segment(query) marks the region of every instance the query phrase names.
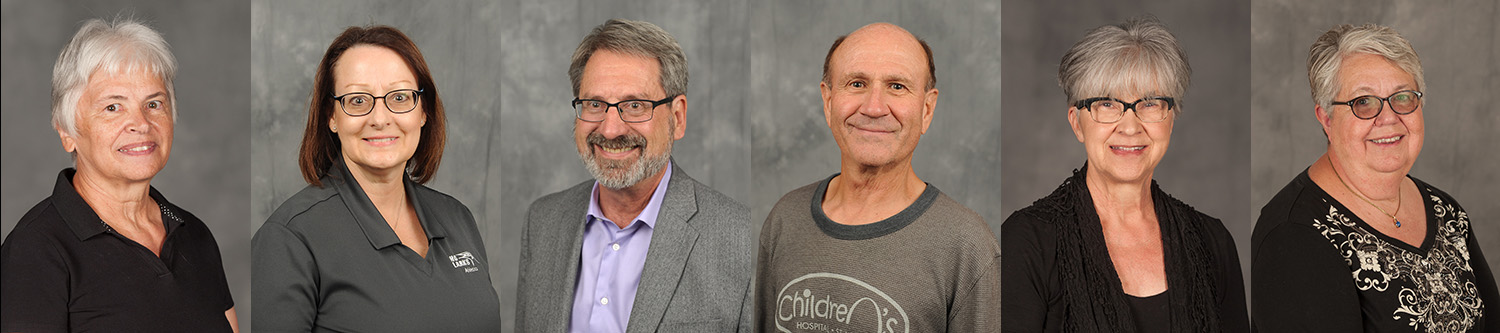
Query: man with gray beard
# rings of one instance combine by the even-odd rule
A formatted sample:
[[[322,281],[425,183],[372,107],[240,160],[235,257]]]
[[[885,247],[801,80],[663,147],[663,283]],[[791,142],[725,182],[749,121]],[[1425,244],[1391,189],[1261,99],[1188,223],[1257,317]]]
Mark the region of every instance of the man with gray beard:
[[[686,58],[675,39],[657,26],[646,22],[613,19],[593,29],[575,51],[569,71],[575,97],[574,138],[581,158],[594,179],[538,199],[530,207],[522,237],[516,323],[518,332],[653,332],[664,329],[697,332],[750,332],[750,279],[752,272],[748,207],[692,179],[671,161],[672,143],[686,134],[687,78]]]

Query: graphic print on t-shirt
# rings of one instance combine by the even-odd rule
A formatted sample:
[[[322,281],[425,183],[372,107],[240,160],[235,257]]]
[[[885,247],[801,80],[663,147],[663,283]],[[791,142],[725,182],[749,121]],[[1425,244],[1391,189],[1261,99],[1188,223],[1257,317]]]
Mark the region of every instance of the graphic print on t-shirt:
[[[779,332],[829,332],[834,333],[857,332],[879,332],[908,333],[910,329],[909,318],[899,303],[877,288],[856,278],[834,273],[819,272],[807,274],[792,280],[782,287],[776,296],[775,325]]]

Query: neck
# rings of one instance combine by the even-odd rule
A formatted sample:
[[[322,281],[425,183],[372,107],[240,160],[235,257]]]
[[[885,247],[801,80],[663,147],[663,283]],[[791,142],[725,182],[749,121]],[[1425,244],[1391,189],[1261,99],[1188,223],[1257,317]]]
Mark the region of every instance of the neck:
[[[400,213],[407,203],[404,183],[405,171],[405,165],[387,170],[381,170],[365,168],[351,162],[346,159],[345,164],[356,182],[379,211],[386,214]],[[388,219],[388,223],[394,224],[396,222]]]
[[[1356,192],[1355,194],[1378,203],[1389,202],[1392,207],[1398,199],[1400,186],[1405,180],[1406,176],[1404,172],[1390,172],[1384,173],[1371,170],[1361,170],[1357,168],[1345,167],[1340,159],[1330,154],[1325,154],[1319,161],[1328,172],[1333,174],[1343,185]]]
[[[620,228],[624,228],[634,221],[647,206],[660,182],[664,176],[669,165],[658,171],[653,175],[629,187],[618,189],[612,189],[602,186],[598,186],[598,202],[605,217],[612,221]]]
[[[1141,180],[1118,181],[1105,179],[1095,168],[1088,168],[1085,183],[1089,190],[1096,212],[1103,223],[1155,223],[1155,217],[1154,204],[1151,196],[1150,183],[1151,177],[1149,173]]]
[[[842,173],[830,181],[823,200],[824,211],[838,223],[853,225],[867,224],[879,221],[894,215],[904,209],[917,199],[927,186],[915,173],[908,160],[889,166],[864,166],[846,162],[841,169]]]
[[[149,195],[150,191],[149,179],[140,181],[127,181],[112,179],[95,174],[91,169],[84,167],[76,172],[72,182],[74,189],[101,218],[117,228],[128,228],[146,226],[155,222],[151,217],[155,214],[159,215],[159,209]]]

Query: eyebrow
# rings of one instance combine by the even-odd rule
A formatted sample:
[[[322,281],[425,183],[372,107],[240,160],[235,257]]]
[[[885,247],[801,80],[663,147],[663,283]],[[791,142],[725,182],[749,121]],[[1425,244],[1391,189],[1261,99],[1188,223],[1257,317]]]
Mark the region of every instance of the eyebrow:
[[[369,89],[371,85],[363,83],[351,83],[343,86],[343,88],[358,88]],[[389,86],[393,86],[399,83],[404,83],[412,85],[416,85],[417,84],[409,80],[403,80],[400,80],[389,82],[385,85]],[[392,89],[392,91],[402,89],[417,89],[415,88],[399,88],[395,89]]]
[[[1359,86],[1350,93],[1363,94],[1354,97],[1367,95],[1371,95],[1375,93],[1375,89],[1370,86]],[[1411,86],[1405,82],[1394,87],[1395,91],[1412,90]]]
[[[117,94],[103,96],[94,102],[97,103],[103,101],[111,101],[124,100],[128,101],[129,100],[128,96]],[[166,93],[162,91],[159,91],[146,96],[143,100],[149,100],[157,98],[166,96]]]
[[[628,94],[620,98],[620,101],[631,100],[654,100],[653,98],[643,97],[642,95],[632,94]],[[591,95],[586,98],[580,98],[582,99],[586,99],[604,101],[607,99],[603,96],[597,95]]]

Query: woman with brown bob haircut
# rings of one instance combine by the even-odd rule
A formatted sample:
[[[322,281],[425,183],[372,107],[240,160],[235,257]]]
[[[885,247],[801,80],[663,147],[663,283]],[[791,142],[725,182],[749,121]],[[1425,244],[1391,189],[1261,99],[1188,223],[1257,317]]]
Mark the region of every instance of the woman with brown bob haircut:
[[[416,45],[403,32],[388,26],[350,27],[334,40],[320,62],[310,100],[309,114],[299,157],[299,167],[309,186],[285,201],[257,232],[252,243],[253,326],[258,331],[497,331],[501,328],[498,301],[486,267],[487,257],[474,219],[466,206],[449,196],[422,185],[434,177],[444,148],[445,132],[443,107],[429,69]]]

